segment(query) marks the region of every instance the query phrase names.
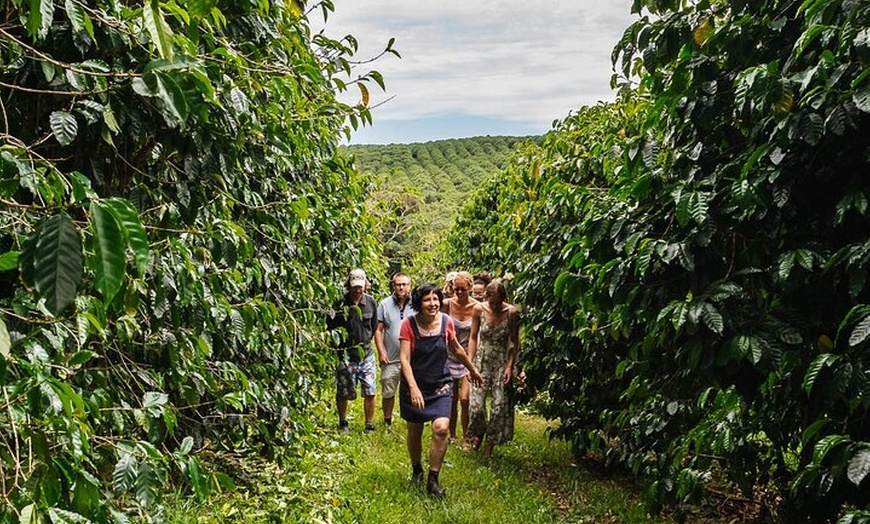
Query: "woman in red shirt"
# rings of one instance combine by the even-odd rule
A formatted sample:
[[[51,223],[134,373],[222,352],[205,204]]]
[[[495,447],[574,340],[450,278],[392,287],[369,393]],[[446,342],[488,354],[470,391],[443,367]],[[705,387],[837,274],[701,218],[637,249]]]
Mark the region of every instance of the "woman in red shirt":
[[[419,286],[413,291],[411,304],[417,314],[403,321],[400,332],[400,358],[402,373],[399,398],[401,416],[407,423],[407,446],[413,469],[412,478],[415,482],[422,482],[423,470],[421,463],[423,427],[426,422],[431,422],[433,434],[429,450],[429,472],[426,492],[436,497],[443,497],[445,492],[440,486],[438,478],[446,451],[450,416],[453,379],[447,366],[448,353],[456,357],[469,371],[469,375],[475,384],[482,384],[482,378],[462,346],[457,341],[452,318],[440,312],[444,294],[436,284],[427,283]]]

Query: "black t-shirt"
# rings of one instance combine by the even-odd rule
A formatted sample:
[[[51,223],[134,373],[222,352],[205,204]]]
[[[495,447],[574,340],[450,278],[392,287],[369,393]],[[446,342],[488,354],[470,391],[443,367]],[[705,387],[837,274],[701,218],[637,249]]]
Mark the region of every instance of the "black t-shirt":
[[[372,354],[372,346],[371,342],[377,325],[377,305],[374,298],[365,293],[358,305],[352,303],[348,294],[343,301],[335,310],[335,314],[327,323],[330,329],[341,327],[345,328],[346,333],[337,349],[341,351],[346,351],[350,361],[357,362]]]

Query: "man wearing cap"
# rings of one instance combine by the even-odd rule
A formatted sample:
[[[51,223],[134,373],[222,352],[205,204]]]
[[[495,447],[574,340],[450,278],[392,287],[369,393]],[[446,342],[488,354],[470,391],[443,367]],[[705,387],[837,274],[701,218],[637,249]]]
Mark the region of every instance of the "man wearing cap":
[[[346,282],[347,291],[341,304],[336,310],[334,316],[327,322],[329,329],[344,328],[344,333],[337,349],[339,361],[336,371],[337,388],[336,399],[340,433],[349,431],[347,416],[348,401],[356,399],[356,384],[360,384],[364,400],[365,432],[374,432],[373,420],[375,407],[376,381],[376,372],[374,355],[371,342],[377,325],[377,305],[373,297],[365,293],[367,282],[366,273],[361,269],[352,269]]]

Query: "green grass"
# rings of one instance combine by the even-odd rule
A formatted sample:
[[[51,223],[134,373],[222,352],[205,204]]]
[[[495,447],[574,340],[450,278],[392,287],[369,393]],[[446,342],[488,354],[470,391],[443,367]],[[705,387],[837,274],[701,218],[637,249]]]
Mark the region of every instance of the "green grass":
[[[216,495],[203,503],[179,494],[167,502],[166,521],[177,524],[232,522],[271,522],[388,524],[445,523],[505,524],[517,522],[533,524],[602,523],[670,523],[679,520],[668,515],[648,516],[640,499],[640,484],[633,479],[602,476],[576,465],[566,443],[547,439],[548,422],[533,415],[517,414],[515,441],[497,448],[494,457],[487,463],[479,453],[462,451],[457,445],[450,445],[439,481],[448,490],[444,501],[428,497],[422,487],[410,483],[411,470],[405,444],[405,423],[395,415],[393,427],[382,426],[379,403],[375,434],[364,434],[360,400],[350,404],[350,433],[338,434],[334,412],[321,413],[316,423],[320,431],[310,439],[299,458],[283,465],[244,456],[224,463],[222,470],[241,479],[237,490]],[[431,432],[428,425],[424,434],[424,469]],[[717,522],[695,515],[691,522]]]

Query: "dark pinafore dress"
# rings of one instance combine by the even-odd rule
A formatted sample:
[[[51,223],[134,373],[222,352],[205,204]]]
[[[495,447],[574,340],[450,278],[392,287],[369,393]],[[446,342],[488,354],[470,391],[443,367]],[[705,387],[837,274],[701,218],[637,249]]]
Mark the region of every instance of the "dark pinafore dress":
[[[447,314],[442,314],[440,332],[432,336],[422,337],[414,317],[409,320],[415,337],[415,345],[410,357],[411,370],[424,399],[424,406],[422,410],[415,407],[411,404],[409,386],[402,375],[399,396],[401,417],[408,422],[422,423],[441,418],[449,418],[451,409],[452,386],[453,380],[447,365],[448,351],[446,333],[448,318]]]

